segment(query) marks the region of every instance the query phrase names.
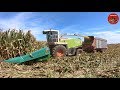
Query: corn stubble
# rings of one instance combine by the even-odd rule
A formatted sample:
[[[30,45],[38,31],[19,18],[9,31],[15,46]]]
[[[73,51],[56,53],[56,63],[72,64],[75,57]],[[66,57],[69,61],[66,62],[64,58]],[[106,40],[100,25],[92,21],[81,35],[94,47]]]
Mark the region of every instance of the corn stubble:
[[[29,62],[22,64],[13,64],[2,62],[0,64],[0,77],[3,78],[120,78],[120,44],[110,44],[112,45],[108,45],[108,49],[106,52],[102,53],[97,52],[95,53],[83,53],[79,56],[65,57],[61,59],[50,58],[48,61],[40,62]],[[10,30],[5,32],[0,32],[0,59],[3,60],[12,57],[14,57],[21,54],[25,54],[36,50],[41,48],[41,47],[45,45],[45,42],[38,42],[30,32],[29,30],[26,34],[22,32],[22,30],[17,31],[15,30]]]

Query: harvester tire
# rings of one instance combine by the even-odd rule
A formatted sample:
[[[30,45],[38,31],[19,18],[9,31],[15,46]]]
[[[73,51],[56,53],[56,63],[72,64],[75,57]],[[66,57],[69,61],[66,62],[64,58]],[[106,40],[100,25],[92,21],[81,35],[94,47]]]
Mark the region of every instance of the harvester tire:
[[[55,57],[63,57],[67,55],[67,50],[65,46],[61,45],[58,45],[54,47],[52,51],[52,56]]]
[[[81,55],[81,53],[84,51],[81,49],[77,49],[76,52],[76,56]]]

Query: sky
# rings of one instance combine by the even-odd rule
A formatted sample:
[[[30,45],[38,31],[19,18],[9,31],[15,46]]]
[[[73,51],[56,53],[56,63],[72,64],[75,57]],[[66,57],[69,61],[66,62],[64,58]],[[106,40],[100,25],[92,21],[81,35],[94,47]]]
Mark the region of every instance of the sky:
[[[84,35],[90,36],[93,35],[93,36],[102,38],[107,39],[107,40],[109,44],[116,43],[120,43],[120,22],[119,22],[116,24],[111,24],[108,22],[108,18],[109,14],[114,13],[118,14],[119,17],[120,13],[120,12],[0,12],[0,28],[4,29],[4,30],[16,28],[14,29],[22,29],[24,32],[28,32],[26,31],[31,30],[32,34],[36,37],[36,39],[41,41],[42,40],[46,40],[46,37],[42,33],[43,30],[53,29],[58,30],[62,33],[70,33],[68,34],[78,33]]]

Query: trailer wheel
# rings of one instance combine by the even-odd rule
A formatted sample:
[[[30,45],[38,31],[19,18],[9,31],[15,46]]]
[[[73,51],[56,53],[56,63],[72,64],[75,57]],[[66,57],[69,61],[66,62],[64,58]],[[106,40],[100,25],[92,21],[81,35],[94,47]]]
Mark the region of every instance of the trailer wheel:
[[[82,55],[80,54],[84,51],[81,49],[77,49],[76,52],[76,56],[78,55]]]
[[[97,51],[97,52],[104,53],[106,49],[100,49],[98,50]]]
[[[98,50],[93,50],[93,53],[96,53],[97,51]]]
[[[53,49],[52,52],[53,57],[63,57],[67,55],[67,51],[66,47],[62,45],[57,45],[59,46],[55,46]]]
[[[101,49],[101,53],[105,53],[106,49]]]

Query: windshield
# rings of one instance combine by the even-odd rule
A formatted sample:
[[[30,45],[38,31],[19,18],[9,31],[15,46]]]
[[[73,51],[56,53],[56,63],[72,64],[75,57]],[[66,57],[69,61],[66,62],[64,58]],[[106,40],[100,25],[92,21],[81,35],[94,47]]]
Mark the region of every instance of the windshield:
[[[58,32],[56,31],[49,31],[47,35],[47,41],[50,42],[58,42]]]

